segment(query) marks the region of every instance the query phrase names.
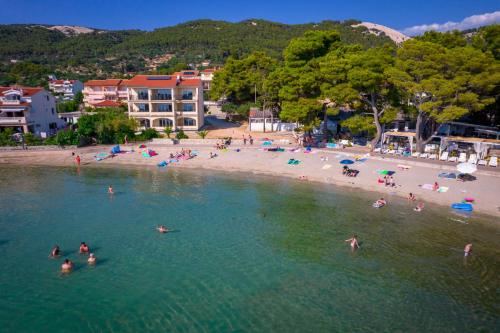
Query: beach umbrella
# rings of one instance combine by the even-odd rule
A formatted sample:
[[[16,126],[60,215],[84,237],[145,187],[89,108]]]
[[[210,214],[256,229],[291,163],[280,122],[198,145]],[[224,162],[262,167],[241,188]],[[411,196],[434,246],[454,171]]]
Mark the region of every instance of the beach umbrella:
[[[395,173],[394,171],[384,170],[378,170],[377,172],[381,175],[391,175]]]
[[[343,159],[345,160],[341,160],[340,163],[341,164],[347,165],[354,164],[354,161],[347,159]]]
[[[471,163],[461,163],[457,165],[457,170],[461,173],[465,174],[469,174],[474,172],[477,171],[477,166]]]

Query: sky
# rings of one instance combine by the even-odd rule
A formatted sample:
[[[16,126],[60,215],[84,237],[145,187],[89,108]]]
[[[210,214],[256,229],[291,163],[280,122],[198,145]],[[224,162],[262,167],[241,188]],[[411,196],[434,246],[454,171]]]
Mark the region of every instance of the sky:
[[[210,19],[236,22],[251,18],[263,19],[285,23],[301,23],[318,22],[324,20],[335,20],[356,19],[384,25],[411,35],[418,34],[430,29],[443,30],[454,28],[466,29],[486,24],[500,23],[500,0],[420,0],[416,1],[390,0],[256,0],[249,1],[227,0],[197,0],[181,1],[159,0],[5,0],[0,0],[0,24],[27,23],[62,25],[77,25],[110,30],[125,29],[151,30],[195,19]]]

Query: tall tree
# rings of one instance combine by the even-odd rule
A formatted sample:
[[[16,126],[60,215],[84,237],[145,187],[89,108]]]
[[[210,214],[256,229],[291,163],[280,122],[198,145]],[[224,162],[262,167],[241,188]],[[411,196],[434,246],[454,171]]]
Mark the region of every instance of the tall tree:
[[[500,76],[499,68],[490,52],[483,52],[470,46],[449,48],[449,49],[435,43],[419,40],[409,40],[398,50],[395,68],[388,70],[390,81],[403,92],[409,104],[416,109],[417,114],[416,131],[416,140],[417,150],[421,151],[437,132],[440,124],[458,119],[471,112],[482,110],[485,106],[494,102],[491,95],[499,82]]]

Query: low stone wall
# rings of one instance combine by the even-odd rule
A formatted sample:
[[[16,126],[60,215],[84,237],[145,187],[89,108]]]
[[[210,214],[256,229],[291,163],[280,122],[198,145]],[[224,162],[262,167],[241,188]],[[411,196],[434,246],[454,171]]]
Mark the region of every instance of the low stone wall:
[[[63,147],[56,145],[44,145],[42,146],[26,146],[27,150],[38,150],[36,151],[43,150],[54,150],[67,149],[69,150],[78,148],[75,146],[63,146]],[[0,146],[0,151],[12,151],[23,150],[23,146]]]
[[[151,144],[158,145],[175,145],[179,144],[184,145],[195,145],[214,146],[218,143],[220,143],[222,139],[184,139],[180,140],[174,139],[156,138],[151,140]],[[285,139],[281,139],[279,140],[273,140],[273,145],[287,145],[293,143],[289,140]],[[231,145],[245,145],[242,139],[231,139]],[[254,140],[254,145],[258,145],[262,144],[262,139]],[[249,145],[249,141],[247,139],[247,145]]]

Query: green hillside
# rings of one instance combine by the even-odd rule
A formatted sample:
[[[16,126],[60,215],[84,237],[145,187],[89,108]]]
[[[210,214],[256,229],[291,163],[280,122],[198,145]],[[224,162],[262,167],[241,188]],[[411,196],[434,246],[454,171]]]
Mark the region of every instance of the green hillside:
[[[173,54],[178,62],[196,64],[208,58],[213,64],[223,64],[228,56],[241,57],[257,50],[263,51],[274,57],[279,58],[283,49],[292,38],[302,35],[306,30],[337,30],[345,42],[362,44],[365,48],[393,42],[385,35],[378,36],[371,34],[363,27],[350,27],[358,21],[325,21],[317,23],[291,25],[259,20],[248,20],[236,23],[207,20],[197,20],[154,30],[149,32],[136,30],[109,31],[97,30],[91,33],[68,36],[58,31],[49,30],[47,26],[33,25],[0,25],[0,84],[14,83],[35,84],[48,73],[54,72],[67,77],[86,79],[92,77],[100,77],[125,75],[149,71],[152,58],[167,54]]]

